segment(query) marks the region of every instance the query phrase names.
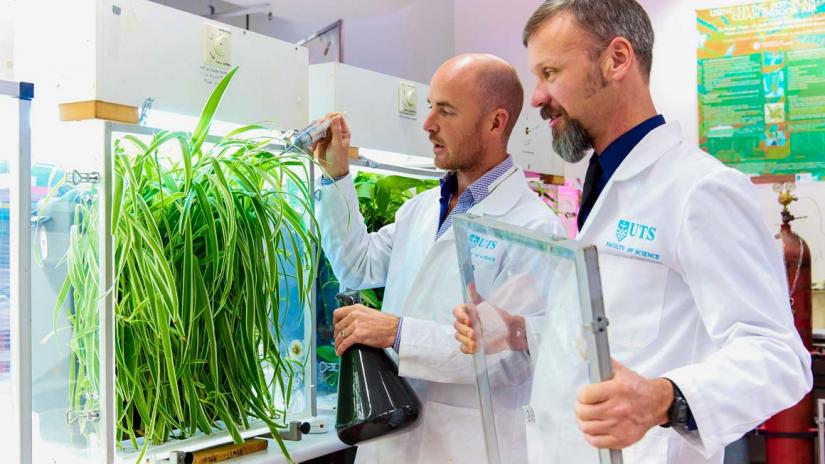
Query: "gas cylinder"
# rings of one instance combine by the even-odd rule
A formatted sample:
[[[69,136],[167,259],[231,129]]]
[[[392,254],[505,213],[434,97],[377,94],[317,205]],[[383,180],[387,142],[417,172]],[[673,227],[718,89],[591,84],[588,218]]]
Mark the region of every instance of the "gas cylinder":
[[[786,184],[776,190],[780,193],[779,201],[783,206],[781,227],[776,237],[780,244],[783,252],[788,287],[795,326],[806,348],[810,351],[812,347],[811,257],[809,247],[803,239],[791,230],[790,222],[795,219],[788,209],[788,205],[797,199],[791,193],[794,184]],[[812,397],[810,391],[798,404],[773,416],[759,430],[765,435],[766,457],[767,464],[814,464],[814,417]]]

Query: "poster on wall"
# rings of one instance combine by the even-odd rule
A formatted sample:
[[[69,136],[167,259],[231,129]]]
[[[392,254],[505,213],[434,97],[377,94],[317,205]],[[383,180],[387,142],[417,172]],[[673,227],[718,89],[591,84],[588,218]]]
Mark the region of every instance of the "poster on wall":
[[[764,2],[701,10],[697,10],[698,46],[698,90],[700,143],[703,149],[727,164],[749,174],[809,174],[818,179],[825,179],[825,0],[785,0]]]

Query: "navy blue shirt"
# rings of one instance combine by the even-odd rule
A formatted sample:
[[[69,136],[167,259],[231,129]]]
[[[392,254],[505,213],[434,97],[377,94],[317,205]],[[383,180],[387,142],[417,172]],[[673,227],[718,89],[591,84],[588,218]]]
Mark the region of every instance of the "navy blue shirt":
[[[600,176],[596,182],[593,200],[583,199],[578,222],[581,227],[585,222],[596,200],[612,176],[627,156],[635,147],[649,132],[658,127],[665,124],[665,118],[661,115],[656,115],[634,127],[609,144],[602,154],[593,153],[602,171]]]

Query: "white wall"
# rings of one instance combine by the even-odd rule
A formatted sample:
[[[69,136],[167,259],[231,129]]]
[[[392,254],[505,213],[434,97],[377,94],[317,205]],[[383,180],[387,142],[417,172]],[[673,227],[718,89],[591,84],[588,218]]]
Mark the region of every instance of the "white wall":
[[[13,80],[14,29],[13,18],[13,14],[15,7],[13,0],[0,0],[0,79],[5,80]]]
[[[432,75],[439,65],[454,55],[453,18],[453,0],[416,0],[398,11],[386,15],[345,20],[343,27],[344,60],[347,64],[419,82],[428,83]]]

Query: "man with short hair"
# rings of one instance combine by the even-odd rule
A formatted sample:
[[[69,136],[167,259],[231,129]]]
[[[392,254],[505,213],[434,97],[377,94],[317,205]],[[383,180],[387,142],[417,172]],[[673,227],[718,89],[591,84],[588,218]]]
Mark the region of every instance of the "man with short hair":
[[[423,405],[420,423],[410,430],[359,445],[357,463],[407,463],[486,462],[478,399],[471,360],[461,354],[453,341],[451,309],[463,299],[452,221],[454,215],[465,212],[484,216],[549,234],[561,234],[564,230],[550,209],[530,190],[524,175],[506,152],[508,140],[522,107],[523,89],[512,66],[492,55],[473,54],[456,56],[440,66],[432,78],[428,98],[431,108],[423,127],[432,142],[435,166],[448,171],[437,188],[421,193],[400,207],[394,223],[368,235],[361,216],[347,161],[350,133],[343,118],[335,118],[331,127],[333,136],[328,146],[316,147],[328,175],[319,191],[318,214],[323,248],[341,285],[355,289],[385,286],[382,312],[357,304],[334,311],[336,353],[340,355],[354,344],[393,349],[398,354],[400,375],[410,380]],[[504,243],[476,250],[481,257],[476,265],[478,293],[486,297],[512,261]],[[511,447],[501,450],[505,462],[524,462],[526,449],[523,429],[513,429]],[[528,383],[521,383],[506,391],[501,400],[516,403]]]
[[[553,134],[553,149],[567,162],[578,162],[592,149],[578,220],[578,240],[597,245],[614,375],[612,380],[581,388],[575,408],[578,425],[588,443],[599,448],[623,449],[624,463],[722,463],[724,447],[779,411],[796,404],[812,387],[810,357],[794,327],[782,259],[774,239],[763,222],[754,188],[747,177],[683,141],[678,123],[668,122],[655,109],[649,89],[654,34],[647,14],[635,0],[547,0],[531,15],[523,34],[531,71],[539,78],[530,102],[548,122]],[[530,463],[552,462],[547,418],[553,412],[541,407],[543,382],[553,382],[541,375],[543,359],[538,357],[531,401],[536,420],[527,428]],[[456,308],[456,334],[465,352],[475,351],[475,340],[466,311]]]

